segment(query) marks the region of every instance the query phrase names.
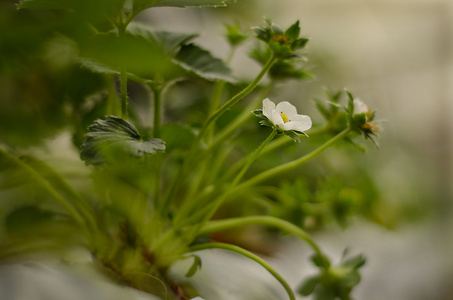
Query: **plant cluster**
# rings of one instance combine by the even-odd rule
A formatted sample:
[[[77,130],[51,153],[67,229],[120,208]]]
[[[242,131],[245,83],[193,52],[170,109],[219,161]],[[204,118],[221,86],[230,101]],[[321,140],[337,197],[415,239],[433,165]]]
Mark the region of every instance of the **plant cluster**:
[[[308,279],[298,290],[303,295],[315,294],[318,299],[350,299],[350,292],[361,279],[358,270],[365,262],[362,256],[346,259],[335,267],[306,231],[302,219],[312,213],[297,198],[290,190],[305,179],[301,175],[287,187],[287,176],[336,143],[355,143],[359,135],[372,139],[379,128],[373,122],[374,114],[349,92],[329,93],[327,102],[318,101],[316,105],[326,120],[324,125],[313,125],[310,116],[298,114],[295,106],[286,101],[275,104],[268,98],[275,81],[310,78],[304,67],[301,52],[310,40],[300,36],[299,20],[284,30],[266,18],[264,26],[253,29],[260,44],[252,52],[251,57],[263,66],[252,82],[244,83],[235,78],[227,62],[217,58],[194,42],[197,35],[157,30],[135,23],[134,19],[141,11],[155,7],[226,6],[226,0],[118,0],[100,1],[78,0],[21,0],[17,14],[31,15],[37,24],[46,23],[37,32],[47,41],[42,51],[52,56],[50,74],[63,74],[67,84],[65,90],[56,94],[57,107],[70,107],[69,111],[58,110],[62,115],[53,126],[55,130],[65,126],[74,132],[73,140],[89,170],[92,187],[74,188],[66,178],[47,163],[15,147],[14,140],[8,136],[0,150],[0,183],[3,201],[1,216],[3,224],[0,256],[5,258],[38,251],[61,250],[76,246],[84,247],[91,253],[98,268],[119,282],[166,299],[191,299],[200,295],[195,291],[174,281],[168,271],[176,261],[190,259],[194,261],[186,276],[192,277],[203,264],[198,252],[209,249],[225,249],[250,258],[270,272],[285,289],[290,299],[295,299],[295,293],[286,280],[258,255],[233,243],[212,240],[213,233],[229,231],[255,224],[292,234],[308,243],[315,253],[313,260],[321,274]],[[172,89],[185,89],[184,81],[192,87],[200,85],[204,92],[199,97],[211,93],[201,108],[188,106],[179,121],[163,122],[172,119],[163,109]],[[255,163],[274,150],[289,147],[291,142],[308,143],[307,135],[321,137],[322,142],[303,155],[277,165]],[[149,129],[140,122],[140,108],[134,104],[133,89],[144,90],[153,106],[152,125]],[[245,151],[237,142],[244,129],[259,123],[265,127],[253,127],[247,138],[267,131],[268,137],[252,151]],[[236,25],[227,26],[226,36],[233,52],[249,36]],[[336,208],[338,217],[344,219],[354,197],[344,193]],[[166,287],[158,286],[145,278],[156,278]],[[340,105],[344,94],[348,105]],[[42,19],[43,10],[51,22]],[[270,80],[263,84],[266,73]],[[304,189],[310,197],[316,195]],[[253,137],[248,143],[254,145]]]

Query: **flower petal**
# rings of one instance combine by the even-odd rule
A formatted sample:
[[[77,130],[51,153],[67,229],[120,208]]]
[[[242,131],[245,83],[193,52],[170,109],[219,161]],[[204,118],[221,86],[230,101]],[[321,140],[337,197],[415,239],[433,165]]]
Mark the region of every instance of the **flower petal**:
[[[286,101],[284,101],[279,103],[278,103],[275,109],[278,113],[283,113],[287,115],[287,117],[291,119],[292,116],[297,114],[297,110],[295,106],[294,106],[290,103]]]
[[[353,114],[367,113],[369,109],[368,108],[366,104],[364,102],[357,98],[356,100],[355,98],[353,102],[354,106],[354,110]]]
[[[294,130],[298,131],[303,132],[311,128],[312,124],[311,118],[309,116],[303,115],[297,115],[292,117],[291,122],[290,122],[283,124],[282,128],[285,130]]]
[[[271,120],[273,124],[274,122],[274,125],[279,125],[284,124],[284,122],[281,116],[279,111],[275,110],[273,113],[273,114],[270,120]]]
[[[262,103],[263,103],[263,115],[267,117],[268,119],[272,121],[272,117],[275,111],[275,104],[267,98],[265,99],[264,99]]]

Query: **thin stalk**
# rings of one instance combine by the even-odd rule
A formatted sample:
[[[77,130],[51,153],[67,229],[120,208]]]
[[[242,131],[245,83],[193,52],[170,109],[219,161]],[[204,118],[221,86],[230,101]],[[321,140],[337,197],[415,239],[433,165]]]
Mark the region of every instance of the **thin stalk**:
[[[350,132],[349,127],[338,134],[310,153],[300,158],[279,166],[273,168],[269,170],[259,174],[246,181],[237,187],[236,190],[251,186],[263,181],[274,176],[278,174],[283,173],[289,170],[304,164],[312,159],[318,155],[330,146],[337,141],[342,139],[347,136]]]
[[[160,203],[161,199],[161,177],[162,165],[162,161],[158,161],[160,162],[157,162],[156,170],[154,170],[154,171],[156,175],[154,179],[154,204],[157,205]]]
[[[126,66],[121,68],[120,77],[120,84],[121,104],[121,118],[125,120],[129,119],[128,118],[128,108],[127,89],[127,70]]]
[[[222,144],[228,136],[230,136],[237,129],[245,123],[252,115],[252,111],[258,107],[262,100],[269,92],[269,91],[273,85],[272,81],[265,90],[249,105],[248,105],[238,117],[224,129],[221,132],[217,133],[215,138],[209,146],[208,151],[216,148]]]
[[[323,255],[320,249],[307,233],[303,230],[295,225],[289,222],[275,217],[267,216],[250,216],[246,217],[243,217],[212,221],[209,222],[204,225],[199,232],[199,235],[207,234],[208,233],[226,230],[233,228],[238,227],[249,225],[256,224],[266,225],[275,227],[290,233],[303,240],[309,244],[312,248],[319,256],[323,256]]]
[[[224,80],[220,80],[216,82],[214,86],[212,100],[211,98],[209,109],[209,115],[213,114],[218,107],[219,104],[221,99],[226,82]],[[231,61],[231,60],[234,55],[235,51],[235,47],[232,47],[224,63],[228,66]]]
[[[198,143],[201,141],[209,126],[216,120],[226,111],[237,102],[242,99],[255,89],[258,84],[264,76],[272,66],[276,60],[275,56],[271,56],[261,71],[255,79],[245,88],[240,92],[233,97],[224,104],[215,112],[210,116],[201,129],[196,141]]]
[[[277,130],[273,130],[266,140],[247,158],[246,162],[241,170],[236,176],[232,182],[231,187],[235,187],[245,174],[246,172],[262,151],[273,139],[276,135],[277,134]]]
[[[160,134],[161,118],[162,113],[161,110],[161,106],[162,88],[157,87],[153,87],[150,89],[152,89],[154,100],[154,108],[153,129],[153,137],[155,138],[159,138]]]
[[[108,82],[107,86],[108,90],[107,107],[106,111],[107,115],[118,115],[119,113],[119,101],[117,92],[116,88],[116,84],[114,79],[112,75],[106,75],[107,82]]]
[[[200,215],[203,217],[201,222],[199,224],[201,226],[207,222],[214,214],[221,205],[228,197],[230,195],[229,191],[234,190],[238,183],[242,178],[251,165],[259,155],[260,152],[270,143],[277,133],[277,131],[273,130],[266,140],[262,142],[260,146],[252,153],[247,157],[247,162],[241,170],[236,176],[233,180],[228,189],[217,198],[208,206],[204,208],[194,215],[196,217]],[[196,208],[201,205],[200,200],[204,198],[200,198],[192,204],[192,208]],[[183,214],[182,218],[186,217]],[[191,218],[188,219],[191,220]]]
[[[121,118],[125,120],[129,119],[128,118],[128,109],[127,88],[127,81],[128,79],[127,68],[124,64],[120,69],[120,82],[121,114]],[[127,25],[128,24],[124,23],[122,16],[117,25],[118,32],[118,36],[121,38],[126,32]]]
[[[256,262],[266,269],[284,288],[288,295],[290,300],[294,300],[296,299],[291,287],[281,275],[276,271],[264,260],[258,256],[240,247],[234,245],[223,243],[207,243],[205,244],[201,244],[191,247],[190,250],[192,252],[211,249],[221,249],[231,251],[237,253],[246,257]]]
[[[290,138],[284,135],[282,135],[282,136],[274,140],[264,149],[259,153],[259,157],[269,152],[289,143],[294,143],[294,141]],[[247,162],[247,157],[245,157],[240,160],[234,164],[224,177],[226,179],[230,178],[231,176],[237,172],[237,170]],[[323,127],[318,129],[311,132],[310,131],[310,136],[316,135],[325,132],[327,128]]]

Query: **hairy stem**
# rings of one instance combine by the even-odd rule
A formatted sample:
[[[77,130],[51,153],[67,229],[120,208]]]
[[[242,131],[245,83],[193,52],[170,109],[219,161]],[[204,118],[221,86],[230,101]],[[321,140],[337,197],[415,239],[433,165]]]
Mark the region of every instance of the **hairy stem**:
[[[244,89],[229,100],[218,109],[210,116],[201,129],[196,141],[198,143],[201,141],[209,126],[216,120],[226,111],[237,102],[242,99],[255,89],[258,84],[264,76],[272,66],[276,60],[275,56],[271,56],[261,71],[255,79]]]
[[[303,230],[295,225],[289,222],[275,217],[267,216],[250,216],[248,217],[243,217],[227,219],[223,220],[211,221],[205,224],[201,229],[199,233],[200,235],[205,234],[212,232],[227,230],[232,228],[255,224],[266,225],[276,227],[280,229],[290,233],[294,235],[308,243],[312,248],[319,256],[323,256],[323,255],[320,249],[307,233]]]
[[[260,152],[258,157],[263,155],[264,154],[276,149],[282,146],[291,143],[295,144],[294,143],[292,139],[288,137],[283,135],[284,136],[279,137],[271,142],[267,147]],[[239,168],[243,166],[247,161],[247,157],[244,157],[244,158],[235,163],[231,168],[226,174],[224,177],[226,179],[231,178],[233,173],[234,174],[235,174]],[[310,136],[316,135],[324,132],[326,127],[322,127],[324,128],[317,129],[310,132]]]
[[[252,154],[247,157],[246,162],[241,170],[236,176],[232,182],[230,187],[235,187],[237,184],[242,178],[251,165],[256,159],[260,154],[265,147],[271,142],[278,132],[274,129],[268,137]]]
[[[125,120],[129,119],[128,118],[128,108],[127,89],[127,70],[126,66],[121,68],[120,77],[120,84],[121,104],[121,118]]]
[[[153,137],[155,138],[159,138],[160,134],[161,118],[162,113],[161,110],[161,103],[162,89],[158,87],[153,87],[152,89],[154,100],[154,108],[153,129]]]
[[[272,81],[257,98],[251,104],[247,106],[239,116],[230,124],[224,129],[218,133],[213,141],[209,145],[208,151],[214,149],[221,145],[225,140],[228,137],[236,130],[246,122],[249,118],[253,116],[252,111],[258,107],[264,97],[269,94],[269,92],[273,85]]]
[[[255,176],[238,186],[237,185],[237,189],[240,189],[254,185],[267,179],[290,170],[301,165],[302,165],[311,160],[337,141],[342,139],[347,136],[350,132],[350,128],[347,128],[326,142],[318,148],[306,155],[300,158],[279,166],[273,168],[269,170],[259,174]]]
[[[262,142],[260,146],[252,153],[247,157],[247,161],[241,170],[236,176],[233,180],[226,192],[223,193],[217,198],[208,206],[199,211],[194,217],[202,216],[202,221],[198,224],[201,226],[210,219],[221,205],[229,196],[229,191],[234,189],[238,183],[242,178],[251,165],[259,155],[259,154],[272,140],[276,136],[277,132],[276,130],[273,130],[266,140]],[[201,197],[191,205],[191,209],[199,207],[204,203],[200,202],[205,198]],[[179,219],[184,219],[186,211],[180,213]],[[189,218],[186,220],[190,220],[193,218]]]

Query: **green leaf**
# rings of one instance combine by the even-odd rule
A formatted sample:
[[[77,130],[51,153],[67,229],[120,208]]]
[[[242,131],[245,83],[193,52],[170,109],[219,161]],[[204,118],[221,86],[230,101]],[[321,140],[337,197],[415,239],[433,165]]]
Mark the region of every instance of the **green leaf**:
[[[77,60],[82,67],[95,73],[104,74],[120,75],[120,71],[114,69],[95,61],[88,58],[78,58]]]
[[[66,10],[71,8],[73,1],[71,0],[22,0],[16,5],[20,9],[43,9],[62,10]]]
[[[291,43],[291,48],[292,50],[296,50],[301,49],[305,47],[309,40],[310,39],[304,38],[300,38]]]
[[[231,82],[235,80],[231,75],[231,70],[224,64],[222,60],[214,57],[207,51],[193,44],[183,45],[173,61],[185,69],[194,73],[203,78],[210,80],[222,80]]]
[[[295,142],[300,143],[301,141],[300,137],[294,132],[296,131],[290,130],[286,131],[284,131],[284,134],[288,136]]]
[[[147,79],[153,79],[158,75],[165,78],[173,76],[175,72],[180,71],[180,67],[173,63],[170,56],[165,53],[154,43],[142,36],[138,35],[134,35],[128,32],[119,37],[114,32],[97,34],[87,39],[81,44],[80,51],[80,56],[92,62],[91,65],[88,61],[88,67],[93,67],[103,72],[107,71],[112,74],[112,69],[116,73],[126,67],[128,72]]]
[[[316,107],[318,110],[326,120],[329,120],[330,118],[330,114],[321,100],[317,99],[315,99],[315,103]]]
[[[253,114],[259,118],[263,119],[267,119],[266,115],[265,117],[262,110],[263,109],[257,109],[251,112],[253,113]]]
[[[366,260],[364,256],[360,254],[346,260],[342,262],[342,266],[348,267],[353,269],[357,269],[363,266],[366,262]]]
[[[165,142],[159,139],[152,139],[143,141],[138,131],[133,124],[120,118],[113,116],[108,116],[105,120],[99,119],[94,122],[90,127],[85,140],[82,145],[81,158],[87,164],[91,164],[96,165],[118,159],[123,160],[128,157],[134,157],[139,158],[146,154],[154,154],[158,151],[165,151]]]
[[[258,39],[263,41],[267,43],[268,42],[269,42],[272,36],[272,33],[270,29],[268,28],[255,27],[251,29],[253,29]]]
[[[330,267],[330,262],[327,257],[318,255],[313,255],[311,259],[313,263],[317,266],[322,268],[327,269]]]
[[[273,123],[269,120],[267,118],[265,119],[264,119],[260,121],[259,120],[259,124],[263,126],[272,127],[272,128],[275,127]]]
[[[77,16],[73,20],[83,25],[87,21],[97,24],[107,21],[108,19],[112,20],[122,16],[125,3],[126,0],[106,0],[102,1],[82,0],[23,0],[18,3],[17,7],[20,9],[34,9],[57,10],[62,10],[70,12]]]
[[[164,6],[173,7],[177,7],[196,6],[201,7],[205,6],[210,7],[223,7],[230,3],[235,2],[230,0],[133,0],[133,11],[137,13],[142,10],[152,7],[166,7]]]
[[[306,137],[309,137],[306,133],[301,131],[293,130],[294,132],[298,134],[303,135]]]
[[[304,296],[308,296],[308,295],[312,294],[319,282],[319,276],[315,276],[308,278],[298,289],[298,293]]]
[[[150,42],[167,54],[173,54],[177,48],[198,36],[197,34],[193,34],[179,33],[163,31],[156,31],[141,25],[133,24],[128,26],[128,31],[131,35],[140,36],[144,38]]]
[[[348,98],[348,103],[347,110],[348,114],[352,116],[354,111],[354,98],[352,94],[348,91],[346,91]]]
[[[194,258],[194,260],[190,268],[186,274],[184,276],[189,278],[193,276],[196,272],[197,271],[202,268],[202,262],[201,258],[197,255],[192,255],[190,256]]]
[[[274,23],[272,23],[270,27],[274,34],[279,35],[279,34],[283,34],[283,32],[282,28],[278,25]]]
[[[297,21],[292,25],[285,31],[285,35],[291,40],[289,41],[294,41],[299,37],[300,31],[299,21]]]

